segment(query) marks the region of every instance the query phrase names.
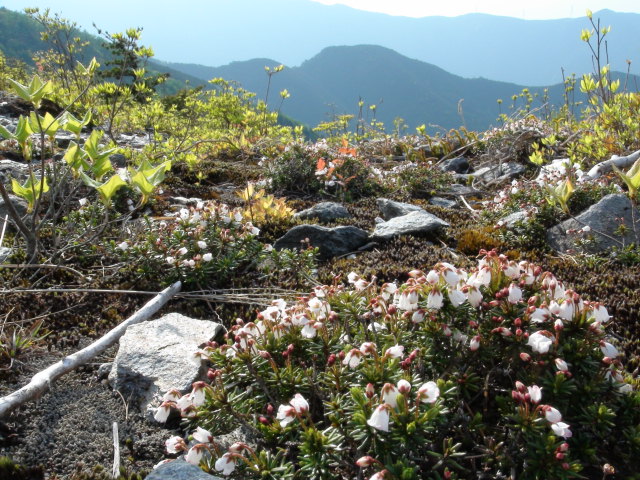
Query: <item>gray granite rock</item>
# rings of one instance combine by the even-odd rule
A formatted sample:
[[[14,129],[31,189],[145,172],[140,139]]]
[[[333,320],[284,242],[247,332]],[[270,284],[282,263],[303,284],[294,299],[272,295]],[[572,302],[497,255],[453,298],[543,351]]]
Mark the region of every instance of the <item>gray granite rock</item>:
[[[0,263],[4,263],[9,257],[12,251],[12,249],[8,247],[0,247]],[[0,227],[0,231],[1,229],[3,227]]]
[[[196,206],[198,203],[204,201],[200,198],[195,197],[189,198],[179,196],[173,197],[168,197],[168,201],[172,204],[184,206]]]
[[[221,480],[223,478],[206,473],[198,467],[186,462],[182,458],[163,464],[158,467],[144,479],[146,480]]]
[[[526,211],[517,211],[501,219],[502,224],[508,228],[513,228],[517,222],[523,222],[528,219],[528,215]]]
[[[575,241],[580,238],[589,239],[584,249],[589,252],[594,253],[602,252],[615,246],[621,246],[621,241],[625,244],[640,243],[640,238],[635,237],[633,220],[635,217],[635,230],[640,232],[640,213],[637,208],[632,206],[631,202],[625,194],[611,194],[604,197],[597,203],[578,215],[573,219],[569,219],[547,230],[547,241],[552,248],[559,252],[565,252],[576,249]],[[573,234],[566,232],[580,230],[585,226],[590,226],[589,233]],[[626,226],[626,232],[623,237],[617,232],[621,224],[620,218]]]
[[[14,208],[21,217],[27,213],[27,209],[28,205],[25,200],[16,196],[9,194],[9,198],[14,207]],[[3,198],[0,196],[0,228],[1,230],[5,218],[8,214],[8,208]],[[9,222],[12,223],[11,218],[9,215]]]
[[[457,206],[457,202],[454,200],[452,200],[436,196],[429,198],[429,203],[432,205],[447,208],[454,208]]]
[[[55,136],[55,142],[59,148],[67,148],[71,141],[76,141],[76,135],[71,132],[64,130],[59,130]]]
[[[109,156],[109,160],[110,160],[114,168],[126,168],[128,161],[126,156],[122,154],[118,153],[116,153]]]
[[[278,250],[285,249],[299,249],[307,245],[306,239],[312,247],[319,247],[319,256],[320,260],[325,260],[352,252],[357,250],[368,241],[368,232],[353,226],[345,226],[330,228],[317,225],[298,225],[290,230],[282,237],[277,240],[274,244],[274,248]]]
[[[435,233],[443,227],[449,226],[448,223],[433,215],[425,211],[414,211],[402,216],[393,218],[383,223],[377,224],[371,238],[375,240],[387,240],[397,236],[417,234],[423,235],[433,233]]]
[[[205,343],[213,339],[223,328],[220,324],[210,321],[193,319],[177,313],[170,313],[156,320],[144,322],[130,326],[120,340],[119,350],[111,368],[109,381],[113,388],[121,392],[125,398],[130,398],[143,412],[155,396],[160,396],[170,389],[175,388],[184,393],[191,390],[193,382],[203,379],[206,369],[202,360],[194,354]]]
[[[10,184],[12,177],[21,183],[28,178],[29,172],[27,164],[7,159],[2,159],[4,160],[0,160],[0,182],[6,185]]]
[[[293,217],[301,219],[318,219],[319,222],[326,223],[334,221],[343,218],[350,218],[351,216],[347,209],[341,204],[334,202],[321,202],[310,208],[296,213]]]
[[[470,186],[466,185],[455,183],[448,186],[450,187],[445,191],[438,192],[439,195],[448,196],[464,196],[481,195],[479,191]]]
[[[474,175],[481,181],[485,183],[500,183],[504,181],[511,180],[518,177],[524,173],[526,169],[524,165],[514,162],[506,162],[501,164],[496,168],[492,168],[484,172],[480,175],[476,174]]]
[[[454,157],[456,158],[449,159],[445,161],[439,165],[439,169],[445,172],[450,172],[462,174],[467,173],[470,167],[469,163],[467,159],[463,157]]]
[[[398,202],[384,198],[378,198],[376,202],[384,220],[389,220],[393,218],[403,216],[414,211],[420,211],[424,212],[424,209],[416,205],[406,203]]]

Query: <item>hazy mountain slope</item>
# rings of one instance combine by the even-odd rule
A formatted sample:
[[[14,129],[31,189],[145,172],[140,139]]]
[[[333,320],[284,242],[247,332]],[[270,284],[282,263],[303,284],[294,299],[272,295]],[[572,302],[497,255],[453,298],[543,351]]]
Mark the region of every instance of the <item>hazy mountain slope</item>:
[[[586,18],[534,21],[480,14],[446,17],[407,18],[362,11],[339,5],[328,6],[307,0],[213,0],[192,2],[188,5],[167,0],[158,0],[154,3],[117,0],[87,4],[84,0],[38,0],[41,7],[51,7],[90,30],[92,22],[109,31],[119,31],[132,26],[144,26],[143,42],[153,46],[158,57],[165,60],[215,65],[255,58],[275,58],[289,65],[297,65],[328,46],[339,45],[375,44],[388,47],[404,55],[437,65],[446,70],[464,77],[481,77],[522,84],[543,85],[561,82],[561,67],[568,73],[581,74],[591,69],[590,53],[580,38],[580,30],[590,27]],[[614,70],[626,71],[626,58],[636,65],[640,63],[640,41],[637,33],[640,15],[603,10],[594,14],[594,18],[599,17],[603,26],[612,25],[612,31],[608,37],[610,60]],[[30,0],[4,0],[4,6],[17,9],[32,5]]]
[[[7,57],[16,58],[28,64],[33,64],[32,58],[35,52],[50,48],[47,44],[40,39],[41,26],[24,14],[8,10],[2,7],[0,11],[0,49]],[[151,59],[147,69],[152,73],[169,73],[170,77],[167,83],[159,87],[165,93],[173,93],[189,84],[193,87],[204,83],[201,79]],[[92,57],[96,57],[103,64],[109,54],[101,44],[105,41],[100,37],[83,32],[78,32],[78,35],[89,43],[77,60],[87,63]]]
[[[499,114],[497,99],[502,97],[505,111],[512,95],[520,93],[524,86],[482,79],[467,79],[451,74],[436,66],[408,58],[384,47],[366,45],[348,47],[329,47],[298,67],[287,68],[273,76],[269,104],[276,109],[280,102],[279,91],[286,88],[292,96],[283,103],[282,112],[309,125],[315,125],[337,114],[348,113],[356,114],[360,97],[368,104],[377,104],[377,117],[390,129],[396,117],[401,117],[413,128],[423,123],[439,125],[445,128],[459,127],[463,121],[457,109],[460,99],[465,122],[468,128],[484,130],[496,121]],[[222,67],[197,67],[192,65],[170,64],[174,68],[204,75],[208,78],[219,77],[237,81],[245,88],[256,93],[263,99],[268,82],[264,67],[278,64],[266,58],[243,62],[235,62]],[[557,85],[549,89],[551,102],[562,103],[562,85]],[[532,90],[542,95],[542,88]],[[364,114],[371,116],[367,108]]]

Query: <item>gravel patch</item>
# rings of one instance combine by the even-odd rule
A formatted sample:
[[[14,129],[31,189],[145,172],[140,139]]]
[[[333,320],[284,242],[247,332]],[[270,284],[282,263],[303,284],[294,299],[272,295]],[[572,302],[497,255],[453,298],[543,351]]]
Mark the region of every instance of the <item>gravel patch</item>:
[[[98,380],[96,374],[100,364],[112,360],[116,352],[115,346],[92,363],[64,376],[52,385],[52,389],[36,401],[30,402],[0,422],[0,456],[8,456],[25,467],[42,467],[44,479],[70,479],[79,474],[91,474],[102,467],[110,473],[113,463],[113,447],[112,424],[118,421],[121,463],[130,473],[149,472],[155,464],[164,458],[164,440],[174,432],[148,422],[116,392],[112,391],[105,380]],[[59,360],[63,352],[43,352],[25,361],[26,367],[16,378],[0,379],[0,395],[5,395],[26,384],[34,373]]]

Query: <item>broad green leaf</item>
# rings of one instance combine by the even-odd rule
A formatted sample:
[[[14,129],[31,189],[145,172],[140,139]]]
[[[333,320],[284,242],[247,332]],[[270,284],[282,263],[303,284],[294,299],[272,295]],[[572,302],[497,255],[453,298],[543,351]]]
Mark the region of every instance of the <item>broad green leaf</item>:
[[[639,158],[626,173],[623,172],[618,168],[614,165],[612,165],[613,169],[624,182],[627,186],[629,191],[629,196],[634,200],[640,187],[640,160]]]
[[[12,79],[9,79],[9,80],[13,86],[14,90],[18,95],[21,98],[26,101],[31,103],[32,102],[31,97],[28,86],[25,86],[16,81]]]
[[[39,134],[42,133],[49,137],[54,137],[56,133],[60,128],[60,124],[50,113],[46,112],[44,117],[37,114],[34,110],[30,115],[29,120],[29,125],[32,131]]]
[[[69,131],[79,137],[82,131],[82,128],[86,126],[90,122],[91,118],[91,111],[88,111],[85,115],[81,121],[69,112],[65,112],[60,121],[63,128]]]
[[[559,203],[562,209],[565,213],[569,213],[568,201],[575,189],[570,179],[566,179],[565,181],[561,183],[554,187],[548,187],[548,191],[552,198]]]
[[[142,194],[141,205],[145,205],[149,197],[156,187],[164,180],[166,171],[170,169],[171,165],[171,161],[166,161],[159,165],[154,167],[145,159],[144,159],[141,166],[138,170],[129,169],[131,176],[131,181],[135,188]]]
[[[83,172],[81,171],[79,172],[80,176],[80,177],[87,186],[91,187],[96,189],[102,185],[103,184],[93,179]]]
[[[46,178],[38,179],[33,175],[31,175],[22,186],[18,181],[14,179],[11,180],[13,193],[27,201],[28,205],[28,212],[32,211],[36,200],[44,193],[48,192],[49,188]]]
[[[88,170],[90,169],[90,165],[87,162],[83,153],[78,144],[72,141],[67,149],[63,158],[69,165],[74,171],[77,175],[77,171],[81,169]]]
[[[147,179],[142,172],[138,172],[131,177],[131,181],[134,187],[141,193],[142,197],[139,205],[145,205],[148,201],[149,197],[156,187],[151,183]]]
[[[18,95],[24,100],[34,104],[34,105],[38,107],[43,97],[53,91],[52,85],[49,81],[43,84],[39,76],[35,75],[31,80],[28,86],[23,85],[16,81],[9,79]]]
[[[91,76],[100,65],[97,61],[95,57],[94,56],[87,67],[86,67],[80,62],[78,62],[78,68],[80,69],[81,73],[87,76]]]
[[[22,145],[26,143],[30,136],[34,133],[30,127],[26,117],[21,116],[18,121],[15,134],[15,139]]]
[[[16,139],[15,135],[13,134],[0,124],[0,136],[1,136],[5,139]]]
[[[80,176],[85,184],[96,189],[97,190],[102,201],[107,207],[110,205],[111,199],[118,189],[127,184],[118,174],[114,174],[108,181],[102,183],[91,178],[80,170]]]
[[[86,141],[83,147],[83,150],[92,162],[90,166],[92,172],[97,179],[101,179],[106,173],[113,169],[109,157],[109,156],[118,149],[114,148],[101,150],[99,148],[99,142],[104,133],[94,130]]]

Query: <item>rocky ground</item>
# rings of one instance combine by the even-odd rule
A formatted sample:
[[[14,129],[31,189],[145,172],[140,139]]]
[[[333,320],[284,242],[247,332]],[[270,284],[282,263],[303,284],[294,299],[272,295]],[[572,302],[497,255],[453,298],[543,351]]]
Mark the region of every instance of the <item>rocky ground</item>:
[[[98,369],[101,364],[112,360],[116,352],[115,346],[86,366],[59,379],[43,397],[26,405],[0,424],[0,456],[10,456],[18,463],[33,468],[30,479],[52,478],[68,479],[105,469],[110,473],[113,462],[113,421],[118,423],[121,449],[121,464],[128,472],[149,472],[155,464],[163,459],[164,442],[171,432],[159,424],[146,421],[141,413],[131,406],[127,399],[112,390],[104,378],[98,378]],[[0,395],[5,395],[29,380],[32,374],[59,360],[65,352],[53,351],[49,352],[36,352],[27,359],[20,375],[0,384]]]
[[[413,198],[405,192],[391,192],[387,200],[379,200],[373,195],[301,215],[293,228],[266,230],[262,233],[270,243],[277,240],[281,246],[299,245],[300,241],[311,237],[313,245],[321,247],[317,281],[330,284],[336,276],[356,271],[365,277],[376,276],[379,282],[407,280],[407,272],[415,268],[429,268],[441,260],[468,268],[481,248],[508,250],[510,257],[537,261],[587,298],[604,302],[615,319],[612,332],[627,350],[627,364],[632,369],[639,366],[637,340],[640,336],[636,320],[640,314],[640,285],[637,265],[623,265],[609,258],[590,262],[529,245],[512,246],[499,241],[493,227],[481,224],[476,210],[481,200],[490,199],[513,179],[530,180],[537,173],[516,154],[507,162],[457,157],[442,165],[453,175],[449,183],[421,198]],[[32,471],[20,478],[39,479],[62,479],[101,478],[98,469],[110,471],[113,461],[112,422],[118,423],[120,433],[121,465],[130,472],[145,474],[164,457],[164,441],[173,431],[146,420],[130,400],[113,391],[98,371],[100,365],[113,360],[117,349],[113,347],[90,364],[61,378],[38,401],[27,404],[0,424],[0,456],[9,456]],[[135,311],[144,301],[129,295],[97,295],[78,292],[54,296],[42,294],[23,295],[7,294],[0,298],[0,312],[19,312],[22,319],[46,314],[49,337],[39,348],[31,350],[11,369],[0,373],[0,396],[11,392],[28,382],[33,374],[89,343]],[[257,162],[212,162],[207,179],[197,182],[177,167],[156,200],[157,215],[178,207],[188,198],[216,199],[240,203],[234,192],[244,187]],[[238,317],[252,319],[255,305],[225,305],[183,300],[176,300],[162,310],[183,312],[196,317],[226,321]],[[25,173],[23,163],[0,151],[0,175],[20,176]],[[327,198],[288,194],[288,202],[298,211],[313,207]],[[77,286],[78,279],[72,274],[56,272],[55,281]],[[138,135],[121,139],[133,149],[145,140]],[[251,287],[269,287],[269,278],[265,280]],[[407,159],[401,157],[391,160],[395,166]],[[328,210],[335,215],[317,221]],[[139,287],[122,282],[121,288]],[[404,202],[412,205],[393,204],[390,200]],[[558,227],[560,233],[565,235],[566,227]],[[178,424],[169,424],[176,431]]]

